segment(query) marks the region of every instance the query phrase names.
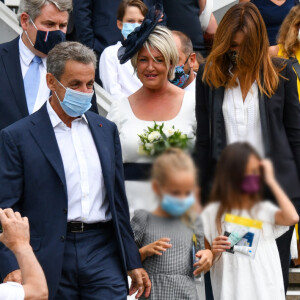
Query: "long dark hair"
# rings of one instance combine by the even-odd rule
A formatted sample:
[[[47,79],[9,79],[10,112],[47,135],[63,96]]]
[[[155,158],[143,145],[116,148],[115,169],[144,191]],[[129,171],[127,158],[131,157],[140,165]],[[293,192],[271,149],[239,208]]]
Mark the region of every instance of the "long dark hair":
[[[222,19],[215,34],[212,50],[207,59],[202,80],[210,86],[217,88],[221,86],[227,88],[231,88],[237,86],[237,78],[240,73],[245,73],[247,86],[251,86],[254,78],[262,95],[265,94],[270,97],[274,94],[277,89],[279,82],[279,73],[283,66],[277,68],[272,62],[269,53],[269,45],[266,27],[259,11],[255,5],[251,3],[241,3],[235,5],[228,10]],[[241,30],[245,35],[244,40],[239,51],[239,58],[237,62],[237,70],[232,77],[229,71],[231,63],[226,53],[230,49],[234,35]]]
[[[253,155],[261,161],[261,158],[255,149],[247,143],[236,142],[226,147],[222,152],[216,168],[216,172],[211,194],[210,202],[221,202],[216,217],[216,221],[218,232],[221,233],[221,218],[225,212],[230,212],[234,206],[242,206],[241,197],[241,185],[250,156]],[[252,196],[254,203],[260,201],[260,195],[257,194]]]

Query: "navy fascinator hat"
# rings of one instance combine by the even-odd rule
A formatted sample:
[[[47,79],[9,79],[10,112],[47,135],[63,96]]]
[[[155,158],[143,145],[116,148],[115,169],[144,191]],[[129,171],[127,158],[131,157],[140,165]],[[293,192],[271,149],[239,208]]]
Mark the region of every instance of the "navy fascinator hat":
[[[145,18],[140,26],[136,28],[127,38],[127,39],[123,41],[121,46],[118,51],[118,58],[121,64],[125,63],[130,59],[140,50],[144,43],[146,41],[153,30],[159,22],[159,21],[163,16],[163,7],[160,3],[156,3],[148,12]]]

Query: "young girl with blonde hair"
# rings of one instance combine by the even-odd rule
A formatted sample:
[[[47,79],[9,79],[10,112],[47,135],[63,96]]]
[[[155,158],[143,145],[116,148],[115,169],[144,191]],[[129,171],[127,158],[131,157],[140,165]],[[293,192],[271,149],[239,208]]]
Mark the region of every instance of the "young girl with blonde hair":
[[[181,150],[171,148],[159,157],[154,162],[152,174],[152,186],[155,193],[159,199],[159,206],[154,212],[150,213],[144,210],[136,210],[132,222],[132,226],[136,243],[139,248],[143,265],[147,272],[152,283],[152,287],[151,294],[149,299],[174,299],[197,300],[199,299],[197,294],[195,276],[199,276],[201,272],[209,271],[212,261],[212,254],[210,250],[205,250],[202,222],[200,217],[196,211],[196,171],[192,159]]]

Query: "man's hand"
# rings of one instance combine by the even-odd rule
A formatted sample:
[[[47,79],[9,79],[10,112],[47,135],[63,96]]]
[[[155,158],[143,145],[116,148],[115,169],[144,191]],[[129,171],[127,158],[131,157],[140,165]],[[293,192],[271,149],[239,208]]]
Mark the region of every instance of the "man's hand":
[[[22,284],[22,277],[21,270],[19,269],[16,270],[10,273],[4,278],[3,283],[10,282],[16,282],[20,284]]]
[[[3,233],[0,234],[0,241],[7,247],[15,254],[31,247],[29,243],[30,240],[28,219],[26,217],[22,218],[19,212],[14,212],[10,208],[4,210],[0,209],[0,221],[2,225]],[[20,269],[19,269],[10,273],[4,278],[3,282],[11,281],[16,282],[22,284],[22,277]]]
[[[10,208],[4,210],[0,209],[0,221],[2,225],[3,232],[0,236],[0,241],[14,253],[21,250],[22,248],[30,246],[29,241],[30,243],[29,226],[27,217],[22,218],[19,212],[15,212]]]
[[[200,275],[201,272],[206,272],[211,268],[213,260],[213,255],[211,250],[205,249],[207,250],[202,250],[197,252],[196,255],[199,259],[200,260],[193,265],[196,268],[194,272],[193,273],[195,276]]]
[[[148,298],[150,294],[151,290],[151,282],[146,271],[142,268],[137,268],[139,269],[134,269],[130,271],[128,271],[128,275],[131,277],[132,281],[129,293],[130,296],[134,294],[137,290],[138,291],[137,295],[135,297],[137,300],[145,291],[145,297]]]

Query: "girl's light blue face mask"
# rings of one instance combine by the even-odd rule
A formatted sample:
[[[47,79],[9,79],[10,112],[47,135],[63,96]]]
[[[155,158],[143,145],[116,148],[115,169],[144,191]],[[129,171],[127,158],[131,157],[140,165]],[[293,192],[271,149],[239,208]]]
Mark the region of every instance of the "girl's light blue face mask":
[[[124,39],[127,39],[128,35],[133,32],[135,28],[139,27],[142,24],[136,23],[123,23],[123,27],[121,31],[122,35],[123,35]]]
[[[91,101],[94,94],[94,92],[90,93],[85,93],[73,90],[74,89],[67,88],[59,81],[56,79],[59,83],[60,85],[66,89],[66,92],[63,101],[60,100],[55,90],[54,92],[57,97],[62,108],[66,114],[72,117],[76,117],[80,116],[89,110],[91,106]]]
[[[183,215],[195,202],[195,198],[193,193],[190,194],[190,195],[183,199],[178,198],[171,195],[165,194],[164,194],[161,205],[162,209],[169,214],[174,217],[178,217]]]

